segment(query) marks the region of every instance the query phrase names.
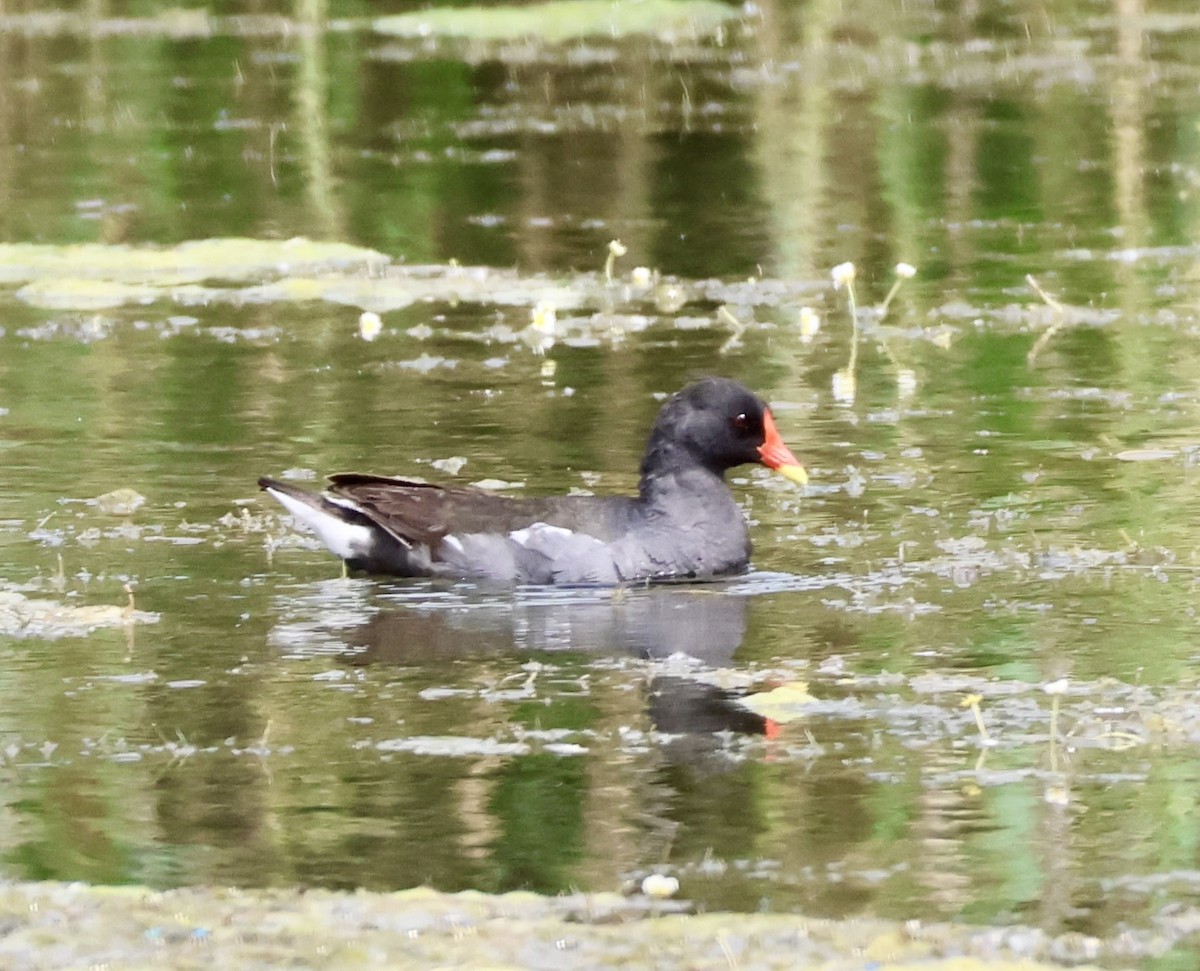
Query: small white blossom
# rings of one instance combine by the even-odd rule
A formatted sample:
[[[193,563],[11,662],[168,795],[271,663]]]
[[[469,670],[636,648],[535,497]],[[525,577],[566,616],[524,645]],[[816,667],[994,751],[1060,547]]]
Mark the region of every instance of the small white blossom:
[[[634,286],[640,288],[645,288],[651,285],[653,278],[652,272],[648,267],[642,266],[637,266],[631,272],[631,281]]]
[[[535,305],[531,313],[531,327],[536,331],[547,334],[554,335],[556,327],[556,309],[554,305],[543,300]]]
[[[916,275],[916,267],[906,262],[898,262],[894,269],[897,276],[903,279],[910,279]]]
[[[1043,794],[1044,801],[1049,805],[1057,807],[1065,807],[1069,805],[1070,801],[1070,794],[1066,787],[1058,785],[1051,785],[1046,787]]]
[[[374,341],[380,334],[382,330],[382,321],[379,315],[370,311],[366,311],[361,314],[358,322],[360,337],[365,341]]]
[[[857,384],[855,372],[848,368],[843,368],[834,373],[831,383],[833,396],[836,401],[845,404],[851,404],[855,401]]]
[[[650,874],[642,880],[641,891],[645,896],[657,899],[666,899],[675,895],[679,889],[679,882],[677,878],[660,874]]]
[[[662,314],[673,314],[683,307],[689,300],[687,291],[679,284],[672,282],[665,282],[655,288],[654,299],[656,309]]]
[[[832,279],[835,289],[839,289],[844,286],[848,286],[852,284],[856,276],[856,268],[853,262],[846,261],[834,267],[831,272]]]
[[[821,322],[819,316],[814,309],[808,306],[803,306],[799,312],[799,330],[801,341],[809,344],[820,329]]]
[[[1068,688],[1068,679],[1061,678],[1043,685],[1043,691],[1049,695],[1061,695],[1065,694]]]
[[[531,309],[531,324],[520,333],[520,338],[538,355],[546,354],[556,343],[556,326],[557,318],[555,305],[542,300]]]
[[[615,257],[621,257],[627,254],[627,247],[618,240],[611,240],[608,245],[608,249],[610,254]]]

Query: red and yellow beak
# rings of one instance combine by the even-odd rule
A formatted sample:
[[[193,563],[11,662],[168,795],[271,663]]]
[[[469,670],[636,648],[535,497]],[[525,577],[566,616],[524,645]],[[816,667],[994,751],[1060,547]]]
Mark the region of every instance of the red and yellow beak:
[[[763,464],[769,468],[778,472],[790,480],[800,485],[806,485],[808,480],[806,471],[782,440],[770,411],[764,412],[763,424],[765,441],[758,449]]]

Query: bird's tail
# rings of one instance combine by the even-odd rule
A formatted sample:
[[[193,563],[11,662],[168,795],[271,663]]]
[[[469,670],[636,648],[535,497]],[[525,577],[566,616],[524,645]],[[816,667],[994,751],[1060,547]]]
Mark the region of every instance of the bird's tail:
[[[258,481],[260,488],[268,493],[298,520],[311,529],[334,554],[348,561],[357,561],[371,557],[377,544],[377,528],[366,514],[350,501],[312,492],[263,476]]]

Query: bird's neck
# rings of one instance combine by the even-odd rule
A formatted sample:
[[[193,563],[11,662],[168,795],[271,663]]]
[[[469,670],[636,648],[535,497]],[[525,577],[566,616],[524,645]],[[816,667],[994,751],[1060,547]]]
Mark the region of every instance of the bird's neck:
[[[728,495],[724,485],[723,472],[711,468],[697,461],[691,453],[677,444],[667,442],[657,443],[651,442],[642,463],[638,497],[645,503],[653,503],[678,494],[701,495],[711,493]]]

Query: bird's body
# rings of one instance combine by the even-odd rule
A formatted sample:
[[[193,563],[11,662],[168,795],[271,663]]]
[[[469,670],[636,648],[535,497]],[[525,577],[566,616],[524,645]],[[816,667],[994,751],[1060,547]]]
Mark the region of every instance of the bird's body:
[[[406,576],[438,576],[539,584],[614,584],[619,582],[715,578],[745,569],[751,548],[747,526],[723,479],[726,469],[748,462],[761,462],[800,482],[804,471],[780,439],[768,408],[737,382],[712,377],[688,386],[663,405],[650,435],[637,496],[508,498],[473,488],[446,487],[397,478],[352,473],[332,476],[326,494],[316,494],[264,477],[259,484],[322,539],[352,570]]]

